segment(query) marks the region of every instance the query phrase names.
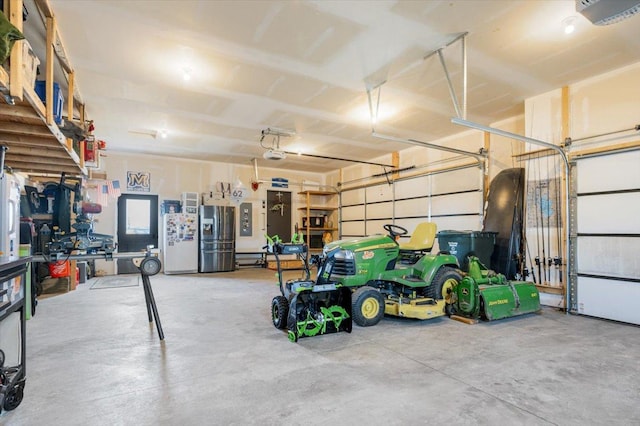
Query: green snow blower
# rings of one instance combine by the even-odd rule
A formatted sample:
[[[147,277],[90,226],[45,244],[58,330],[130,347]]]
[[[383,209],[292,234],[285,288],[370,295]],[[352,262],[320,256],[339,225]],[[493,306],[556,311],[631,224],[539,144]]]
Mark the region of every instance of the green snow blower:
[[[487,320],[495,320],[541,311],[539,293],[533,282],[507,281],[504,275],[496,273],[485,268],[477,257],[471,256],[469,260],[469,271],[455,288],[454,304],[453,313],[468,318],[476,319],[481,317]]]
[[[323,278],[325,265],[318,265],[318,281],[310,280],[310,274],[308,256],[308,247],[304,244],[285,244],[278,240],[267,237],[268,243],[266,247],[268,253],[273,254],[276,258],[278,282],[281,294],[273,298],[271,308],[273,325],[278,329],[287,330],[289,340],[296,343],[299,338],[346,331],[350,333],[352,329],[351,308],[351,290],[340,286]],[[280,255],[296,255],[303,261],[304,278],[289,280],[284,284],[280,259]]]

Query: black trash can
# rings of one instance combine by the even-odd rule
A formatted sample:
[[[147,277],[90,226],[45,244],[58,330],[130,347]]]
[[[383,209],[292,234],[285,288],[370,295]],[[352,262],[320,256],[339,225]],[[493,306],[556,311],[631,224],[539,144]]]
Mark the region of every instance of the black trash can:
[[[440,250],[448,252],[456,257],[460,266],[463,271],[468,271],[468,256],[476,256],[482,264],[489,268],[490,264],[491,256],[494,250],[497,232],[469,231],[463,231],[445,230],[437,233]]]

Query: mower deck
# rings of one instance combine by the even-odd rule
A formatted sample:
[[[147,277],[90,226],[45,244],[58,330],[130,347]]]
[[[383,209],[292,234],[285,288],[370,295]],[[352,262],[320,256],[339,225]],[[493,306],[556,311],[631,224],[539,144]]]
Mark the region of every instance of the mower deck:
[[[394,316],[419,319],[423,320],[437,317],[445,315],[445,300],[436,300],[429,298],[403,299],[390,297],[385,300],[385,314]]]

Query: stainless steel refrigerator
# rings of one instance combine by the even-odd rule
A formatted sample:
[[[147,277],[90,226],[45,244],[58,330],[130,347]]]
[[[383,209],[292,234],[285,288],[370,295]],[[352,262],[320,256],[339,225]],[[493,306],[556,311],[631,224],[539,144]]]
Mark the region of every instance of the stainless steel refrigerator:
[[[200,206],[199,233],[200,248],[199,263],[199,272],[210,272],[233,271],[235,268],[235,207],[225,206]]]

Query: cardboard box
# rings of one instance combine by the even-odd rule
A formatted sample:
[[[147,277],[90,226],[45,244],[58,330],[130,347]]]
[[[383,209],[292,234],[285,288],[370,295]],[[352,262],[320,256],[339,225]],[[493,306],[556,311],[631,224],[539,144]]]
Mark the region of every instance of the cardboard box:
[[[37,76],[37,72],[40,61],[33,51],[28,41],[23,39],[22,43],[23,49],[23,58],[22,62],[23,70],[23,85],[25,86],[34,87]]]
[[[282,270],[295,269],[299,269],[303,267],[303,262],[300,260],[295,259],[293,260],[282,260],[280,261],[280,265]],[[268,269],[277,271],[277,262],[275,261],[269,261],[268,264]]]

